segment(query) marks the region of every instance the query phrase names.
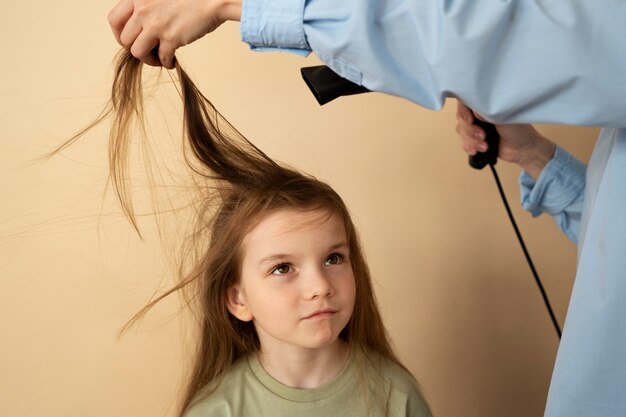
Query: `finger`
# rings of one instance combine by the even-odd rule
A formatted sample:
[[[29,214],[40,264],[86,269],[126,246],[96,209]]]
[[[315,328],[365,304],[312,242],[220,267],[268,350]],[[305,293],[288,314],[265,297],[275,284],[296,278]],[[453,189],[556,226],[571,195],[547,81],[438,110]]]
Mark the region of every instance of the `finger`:
[[[470,134],[471,128],[468,124],[463,122],[459,122],[456,126],[456,131],[459,137],[462,141],[466,141],[471,139],[472,135]]]
[[[456,130],[458,134],[461,141],[461,146],[464,151],[470,155],[474,155],[478,152],[485,152],[488,148],[488,146],[484,139],[484,135],[476,135],[476,133],[481,133],[480,128],[478,132],[475,130],[473,125],[469,125],[463,122],[459,122],[456,126]]]
[[[477,152],[475,148],[469,144],[464,142],[462,145],[463,151],[470,155],[475,155]]]
[[[471,154],[469,155],[474,155],[479,152],[485,152],[487,151],[489,147],[486,141],[478,141],[468,140],[462,142],[462,147],[466,153]]]
[[[140,20],[134,14],[127,22],[122,31],[120,35],[120,40],[123,46],[128,47],[132,45],[138,37],[142,31],[142,26],[139,21]]]
[[[473,124],[468,124],[463,121],[458,123],[457,124],[457,132],[463,140],[469,140],[474,141],[477,143],[485,140],[485,132],[482,128],[478,126]]]
[[[130,50],[132,55],[144,63],[151,66],[162,66],[157,55],[152,53],[153,49],[158,46],[159,42],[158,38],[143,31],[134,42]]]
[[[475,148],[477,152],[485,152],[488,150],[489,146],[487,142],[486,141],[482,141],[477,143],[476,144],[474,148]]]
[[[117,4],[108,14],[108,20],[109,24],[118,43],[123,46],[120,36],[125,25],[128,20],[133,14],[134,8],[133,0],[120,0]]]
[[[173,69],[175,66],[175,51],[176,47],[173,43],[169,42],[163,42],[159,44],[158,51],[158,57],[162,66],[168,69]]]
[[[472,111],[464,103],[459,100],[457,100],[457,119],[464,121],[466,123],[472,123],[474,119]]]

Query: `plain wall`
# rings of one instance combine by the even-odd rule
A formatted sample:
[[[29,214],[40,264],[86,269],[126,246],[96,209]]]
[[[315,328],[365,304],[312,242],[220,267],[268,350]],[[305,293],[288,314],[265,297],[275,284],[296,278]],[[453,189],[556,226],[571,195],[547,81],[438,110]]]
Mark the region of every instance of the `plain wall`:
[[[252,53],[239,39],[238,24],[227,24],[199,42],[183,49],[178,56],[206,95],[241,132],[270,155],[327,181],[341,193],[355,217],[376,282],[376,292],[391,336],[401,358],[419,379],[436,417],[525,417],[542,416],[558,341],[488,170],[472,171],[455,135],[455,103],[451,100],[439,113],[427,110],[399,98],[375,94],[346,97],[320,108],[300,78],[299,67],[319,63],[313,55],[307,59],[280,53]],[[142,219],[143,241],[125,220],[107,185],[106,126],[96,129],[75,146],[46,162],[32,162],[89,122],[105,104],[111,81],[111,61],[117,49],[105,17],[114,2],[2,2],[0,28],[4,51],[0,83],[0,415],[32,417],[172,416],[185,359],[185,344],[192,338],[179,315],[175,298],[154,309],[140,325],[118,339],[118,330],[154,293],[172,281],[168,267],[169,250],[160,243],[151,218]],[[534,220],[519,207],[518,168],[501,163],[497,166],[514,212],[561,324],[564,319],[575,272],[575,248],[546,215]],[[545,126],[540,130],[583,160],[587,160],[595,141],[595,129]],[[155,138],[177,155],[180,129],[175,97],[156,91],[153,102],[162,105],[170,127],[162,127],[158,115],[153,117]]]

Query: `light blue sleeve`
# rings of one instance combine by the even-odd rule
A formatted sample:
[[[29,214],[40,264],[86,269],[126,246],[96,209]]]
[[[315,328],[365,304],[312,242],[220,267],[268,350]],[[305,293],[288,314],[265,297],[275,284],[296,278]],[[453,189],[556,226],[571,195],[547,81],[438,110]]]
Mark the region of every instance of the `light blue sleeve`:
[[[244,0],[241,21],[241,38],[256,50],[285,50],[306,55],[312,51],[339,75],[369,89],[403,97],[431,109],[441,109],[446,97],[457,97],[494,122],[537,123],[559,123],[626,128],[626,1],[620,0],[544,0]]]
[[[586,166],[562,148],[557,147],[554,157],[542,171],[536,182],[524,171],[520,176],[521,198],[523,208],[531,213],[535,217],[544,212],[552,216],[556,223],[572,242],[578,243],[583,205],[585,184]]]

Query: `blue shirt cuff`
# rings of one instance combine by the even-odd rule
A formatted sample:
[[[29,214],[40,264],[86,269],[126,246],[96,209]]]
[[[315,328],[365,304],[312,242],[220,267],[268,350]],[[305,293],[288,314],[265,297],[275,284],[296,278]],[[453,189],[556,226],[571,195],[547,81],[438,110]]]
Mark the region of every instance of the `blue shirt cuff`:
[[[522,207],[535,217],[544,212],[551,214],[558,214],[580,197],[584,191],[586,166],[563,149],[557,146],[554,157],[545,167],[536,182],[527,172],[523,171],[519,179],[521,190]]]
[[[304,32],[303,19],[305,0],[243,0],[240,30],[242,41],[249,44],[252,50],[261,51],[276,50],[289,52],[304,56],[308,55],[311,51]]]

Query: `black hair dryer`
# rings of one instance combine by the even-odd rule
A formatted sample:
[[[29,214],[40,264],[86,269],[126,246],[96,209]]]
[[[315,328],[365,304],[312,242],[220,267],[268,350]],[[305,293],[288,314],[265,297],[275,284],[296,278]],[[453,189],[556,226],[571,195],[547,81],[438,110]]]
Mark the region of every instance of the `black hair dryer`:
[[[300,68],[303,79],[321,106],[341,96],[351,95],[370,92],[367,88],[356,84],[341,77],[325,65]],[[474,155],[469,155],[469,165],[476,169],[482,169],[488,164],[495,165],[497,161],[499,138],[498,132],[493,124],[475,118],[475,124],[481,127],[485,131],[488,148],[487,152],[480,152]]]

